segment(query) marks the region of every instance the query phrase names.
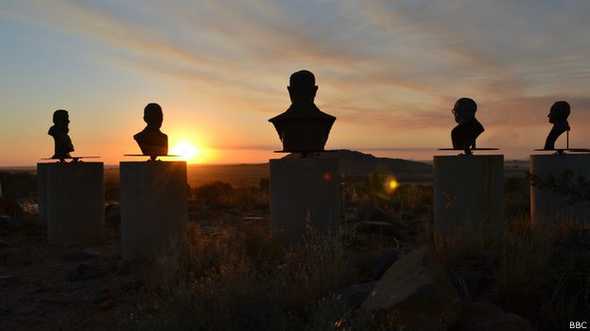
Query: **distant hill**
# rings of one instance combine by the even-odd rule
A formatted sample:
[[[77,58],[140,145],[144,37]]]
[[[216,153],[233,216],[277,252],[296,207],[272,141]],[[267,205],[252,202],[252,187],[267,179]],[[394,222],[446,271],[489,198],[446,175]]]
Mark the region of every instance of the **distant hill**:
[[[393,175],[402,182],[430,183],[432,176],[432,166],[426,163],[394,158],[382,158],[356,151],[348,150],[337,150],[331,152],[316,154],[312,157],[332,159],[339,159],[340,173],[347,177],[362,177],[375,171],[387,173]],[[259,164],[228,164],[224,165],[214,164],[190,164],[187,170],[188,182],[191,186],[195,187],[215,181],[221,181],[229,183],[235,186],[258,186],[261,179],[270,177],[268,163]],[[35,194],[36,188],[35,167],[11,168],[0,169],[0,185],[4,194],[8,196],[16,193]],[[115,187],[119,186],[119,166],[106,165],[104,173],[106,187]],[[298,158],[297,154],[289,154],[284,158]]]
[[[338,159],[341,174],[345,176],[353,176],[351,177],[364,176],[375,171],[382,172],[387,172],[398,177],[398,179],[412,181],[417,181],[428,180],[432,175],[432,166],[422,162],[393,158],[383,158],[356,151],[342,149],[323,153],[316,153],[309,156],[322,159]],[[300,158],[299,154],[289,154],[283,158]]]
[[[309,156],[322,159],[338,159],[341,174],[346,177],[363,177],[374,172],[388,173],[394,176],[399,180],[403,182],[430,183],[432,176],[432,166],[426,163],[393,158],[382,158],[356,151],[348,150],[337,150],[324,153],[317,153]],[[268,162],[263,164],[243,164],[221,165],[190,165],[188,170],[189,184],[194,187],[217,180],[227,182],[237,186],[257,186],[261,178],[270,178]],[[288,154],[283,158],[300,158],[299,154]]]

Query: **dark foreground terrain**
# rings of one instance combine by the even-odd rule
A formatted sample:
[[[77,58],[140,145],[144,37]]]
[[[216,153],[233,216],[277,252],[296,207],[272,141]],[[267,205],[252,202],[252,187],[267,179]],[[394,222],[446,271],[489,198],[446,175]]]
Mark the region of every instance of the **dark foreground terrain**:
[[[528,182],[524,175],[508,178],[506,184],[506,211],[510,224],[504,236],[496,240],[463,238],[448,242],[434,240],[431,231],[432,215],[432,188],[428,185],[403,183],[397,190],[388,190],[386,185],[389,175],[376,173],[363,179],[351,178],[345,185],[345,223],[337,234],[321,235],[310,228],[305,241],[298,246],[287,248],[270,238],[268,181],[263,179],[254,186],[236,186],[218,181],[191,189],[188,243],[163,253],[161,259],[142,264],[124,262],[119,255],[117,188],[115,182],[109,189],[112,195],[106,210],[107,237],[104,244],[88,247],[57,247],[46,244],[45,225],[38,220],[34,208],[28,206],[26,194],[2,197],[0,227],[0,330],[362,330],[568,330],[570,321],[584,321],[590,317],[590,236],[584,228],[565,224],[552,228],[532,228],[528,220]],[[23,188],[34,190],[34,181],[21,179]]]

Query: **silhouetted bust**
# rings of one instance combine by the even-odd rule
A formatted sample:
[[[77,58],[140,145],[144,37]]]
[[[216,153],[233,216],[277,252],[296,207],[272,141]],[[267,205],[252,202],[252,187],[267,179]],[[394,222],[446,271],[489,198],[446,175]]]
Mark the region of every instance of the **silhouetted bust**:
[[[473,99],[467,98],[461,98],[456,101],[453,110],[452,109],[455,119],[458,124],[452,131],[451,133],[453,148],[464,150],[466,154],[471,154],[471,149],[476,147],[476,140],[479,135],[484,132],[484,128],[480,122],[474,117],[477,110],[477,104]]]
[[[66,110],[61,109],[57,110],[53,113],[53,121],[54,125],[49,128],[48,134],[53,137],[54,141],[54,154],[51,158],[59,159],[63,160],[63,159],[71,157],[70,152],[74,151],[74,147],[70,138],[68,134],[69,132],[69,116]]]
[[[546,139],[544,149],[549,150],[555,150],[555,143],[559,136],[565,132],[571,130],[567,119],[570,114],[570,106],[568,102],[564,101],[558,101],[553,104],[548,115],[549,122],[553,124],[553,126]]]
[[[168,154],[168,136],[160,131],[163,120],[163,113],[161,107],[155,103],[149,103],[144,109],[144,114],[143,118],[147,125],[144,130],[134,135],[134,139],[138,144],[143,154],[148,155],[153,157]]]
[[[318,88],[315,82],[315,78],[313,73],[307,70],[304,70],[293,73],[290,77],[288,89],[292,104],[285,112],[269,120],[274,126],[283,144],[283,151],[288,152],[314,152],[323,151],[329,135],[332,126],[336,118],[319,110],[314,101]]]

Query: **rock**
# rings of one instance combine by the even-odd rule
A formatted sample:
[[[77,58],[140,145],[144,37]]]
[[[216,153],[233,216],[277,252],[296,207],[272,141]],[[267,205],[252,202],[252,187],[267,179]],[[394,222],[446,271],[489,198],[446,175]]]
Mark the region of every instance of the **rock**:
[[[395,312],[395,325],[410,330],[422,330],[426,331],[443,330],[456,322],[460,311],[460,302],[457,292],[447,279],[435,272],[432,266],[427,265],[427,248],[421,248],[402,257],[389,268],[378,282],[366,301],[362,305],[363,310],[381,312]]]
[[[387,309],[403,301],[422,287],[432,284],[433,278],[431,274],[424,266],[423,261],[427,251],[424,247],[401,258],[388,269],[363,304],[363,310]]]
[[[351,286],[336,292],[336,300],[343,303],[352,309],[358,308],[366,299],[369,294],[370,294],[376,283],[377,282],[369,282],[365,283],[355,284]]]
[[[408,330],[436,331],[441,330],[446,330],[451,326],[455,324],[460,314],[460,300],[454,288],[448,283],[442,280],[437,280],[435,283],[424,286],[420,288],[413,294],[393,308],[397,314],[398,324]]]
[[[399,258],[399,252],[393,248],[382,253],[377,259],[375,263],[374,267],[370,273],[369,277],[374,280],[380,279],[385,273]]]
[[[80,281],[93,279],[98,278],[104,276],[105,273],[101,270],[95,265],[87,264],[88,263],[83,263],[79,265],[75,269],[69,272],[66,276],[66,280],[71,281]]]
[[[530,323],[525,319],[515,314],[505,312],[499,307],[491,303],[475,302],[466,304],[463,307],[455,329],[458,331],[469,331],[473,330],[484,331],[532,331],[533,329]]]

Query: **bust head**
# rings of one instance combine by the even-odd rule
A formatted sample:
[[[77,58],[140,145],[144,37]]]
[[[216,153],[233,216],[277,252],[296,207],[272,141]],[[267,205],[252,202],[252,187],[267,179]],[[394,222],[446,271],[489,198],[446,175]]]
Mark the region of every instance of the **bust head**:
[[[475,114],[477,110],[477,105],[475,101],[470,98],[463,97],[457,100],[452,111],[456,122],[459,124],[462,124],[471,120],[475,118]]]
[[[48,134],[53,137],[54,141],[54,153],[53,158],[57,158],[62,159],[70,157],[70,152],[74,151],[74,147],[68,134],[69,132],[69,116],[66,110],[61,109],[57,110],[53,113],[53,121],[54,125],[49,129]]]
[[[309,71],[305,70],[294,72],[290,77],[288,89],[290,97],[292,103],[313,103],[317,92],[318,87],[315,83],[315,77],[313,73]]]
[[[167,155],[168,151],[168,137],[163,133],[160,130],[163,120],[163,113],[161,107],[155,103],[149,103],[144,109],[144,114],[143,118],[147,125],[142,131],[134,135],[134,138],[138,144],[144,155],[150,155],[154,160],[156,156]]]
[[[146,123],[148,127],[157,129],[161,128],[163,120],[163,113],[161,108],[159,104],[155,103],[149,103],[144,109],[144,114],[143,118]]]
[[[69,119],[69,115],[67,111],[62,109],[58,109],[60,110],[56,110],[53,114],[53,119],[52,119],[54,124],[57,129],[62,130],[67,132],[68,128],[68,124],[70,123]]]
[[[570,106],[568,102],[564,101],[557,101],[551,106],[550,111],[548,115],[549,122],[555,124],[557,123],[566,121],[570,114]]]
[[[568,102],[564,101],[557,101],[551,106],[550,111],[548,115],[548,121],[554,125],[547,136],[544,149],[549,150],[554,150],[557,139],[565,132],[570,130],[569,124],[567,121],[568,117],[570,114],[570,106]]]

